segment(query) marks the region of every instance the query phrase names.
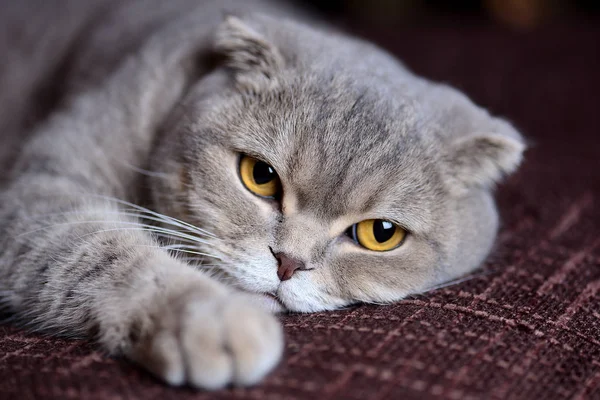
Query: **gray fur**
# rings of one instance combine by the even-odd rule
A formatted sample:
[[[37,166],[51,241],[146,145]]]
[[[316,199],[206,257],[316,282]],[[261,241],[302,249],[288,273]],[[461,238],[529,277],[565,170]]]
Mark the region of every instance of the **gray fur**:
[[[212,389],[228,384],[254,384],[278,362],[282,348],[281,330],[270,312],[278,308],[306,312],[333,309],[357,302],[389,303],[468,273],[482,263],[493,243],[499,222],[491,192],[495,183],[518,168],[524,148],[523,140],[510,124],[487,114],[455,89],[419,78],[379,48],[312,22],[293,22],[299,15],[278,3],[242,0],[229,2],[180,0],[164,2],[101,0],[84,10],[79,2],[62,1],[76,18],[59,29],[48,27],[46,35],[56,39],[48,44],[31,32],[31,54],[11,57],[0,76],[9,88],[0,96],[2,137],[17,153],[16,159],[7,151],[0,155],[0,163],[12,166],[3,179],[0,209],[0,304],[29,327],[72,336],[95,336],[106,350],[128,356],[171,384],[187,384]],[[405,243],[395,250],[378,254],[355,245],[343,234],[350,225],[369,218],[389,219],[410,231]],[[284,194],[280,205],[253,195],[240,182],[236,163],[241,152],[271,163],[281,178]],[[283,282],[278,279],[275,252],[303,261],[308,269]],[[35,93],[57,75],[63,80],[48,105],[39,106]],[[14,5],[2,5],[13,20],[34,10]],[[8,55],[20,52],[5,36],[2,42]],[[57,52],[53,58],[36,59],[35,54],[50,54],[50,43]],[[32,108],[42,109],[35,121],[26,121]],[[279,304],[260,294],[276,294]]]

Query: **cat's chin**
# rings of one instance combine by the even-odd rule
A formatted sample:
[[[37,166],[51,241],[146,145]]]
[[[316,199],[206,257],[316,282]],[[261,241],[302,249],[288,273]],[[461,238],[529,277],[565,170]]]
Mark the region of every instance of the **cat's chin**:
[[[276,296],[270,293],[257,293],[247,292],[249,297],[252,302],[266,311],[273,314],[286,312],[287,308],[283,304]]]
[[[283,304],[278,298],[277,296],[270,293],[265,293],[267,294],[260,294],[262,298],[262,301],[264,301],[269,310],[274,313],[282,313],[288,310],[286,308]]]

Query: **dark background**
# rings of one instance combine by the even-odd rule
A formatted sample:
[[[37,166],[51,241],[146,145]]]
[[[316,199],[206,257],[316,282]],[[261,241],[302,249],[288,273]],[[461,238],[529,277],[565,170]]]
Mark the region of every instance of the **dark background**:
[[[504,25],[512,29],[529,29],[566,20],[575,20],[597,16],[600,12],[600,1],[594,0],[368,0],[296,0],[322,13],[330,18],[337,19],[354,26],[392,26],[400,23],[409,25],[445,21],[463,22],[468,19]]]

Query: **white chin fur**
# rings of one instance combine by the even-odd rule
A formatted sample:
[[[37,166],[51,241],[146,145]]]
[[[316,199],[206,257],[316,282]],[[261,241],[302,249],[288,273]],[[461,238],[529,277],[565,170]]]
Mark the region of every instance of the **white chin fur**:
[[[280,313],[287,311],[283,304],[277,300],[274,296],[268,294],[260,293],[248,293],[249,301],[258,306],[262,309],[268,312],[273,314]]]
[[[277,294],[282,303],[290,311],[309,313],[314,312],[332,310],[346,306],[350,303],[342,299],[327,294],[318,289],[307,274],[298,274],[288,281],[282,283],[278,289]]]

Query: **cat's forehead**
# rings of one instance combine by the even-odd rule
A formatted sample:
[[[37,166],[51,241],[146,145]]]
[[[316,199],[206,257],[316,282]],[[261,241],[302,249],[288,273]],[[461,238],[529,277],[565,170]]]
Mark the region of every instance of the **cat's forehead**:
[[[246,115],[245,126],[250,130],[243,135],[243,144],[250,152],[272,164],[280,175],[287,192],[294,197],[294,205],[301,210],[308,210],[325,218],[335,218],[345,214],[357,214],[405,208],[421,201],[417,198],[424,192],[433,191],[431,172],[427,170],[431,156],[422,134],[417,110],[411,102],[387,98],[377,91],[363,85],[344,87],[330,81],[319,86],[304,86],[295,90],[282,90],[262,99]]]

